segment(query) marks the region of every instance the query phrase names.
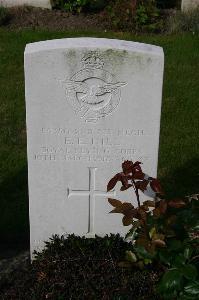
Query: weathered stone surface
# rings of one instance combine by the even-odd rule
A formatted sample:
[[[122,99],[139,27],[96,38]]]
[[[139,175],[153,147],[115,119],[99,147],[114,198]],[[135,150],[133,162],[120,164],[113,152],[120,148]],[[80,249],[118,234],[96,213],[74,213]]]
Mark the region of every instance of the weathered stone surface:
[[[0,0],[0,6],[10,7],[17,6],[22,6],[24,5],[38,7],[51,9],[52,8],[50,0]]]
[[[109,233],[118,233],[123,234],[129,229],[122,226],[122,216],[118,214],[108,214],[111,208],[107,200],[107,196],[129,201],[135,201],[132,191],[120,192],[118,186],[114,192],[106,193],[106,186],[111,177],[121,171],[121,165],[124,160],[143,161],[144,171],[152,176],[156,176],[157,167],[163,72],[163,53],[162,48],[150,45],[124,41],[92,38],[78,38],[57,40],[28,44],[25,51],[25,70],[26,92],[28,149],[31,251],[40,249],[45,241],[53,234],[74,233],[79,235],[94,236],[94,234],[103,235]]]
[[[194,8],[199,7],[199,0],[182,0],[181,7],[182,11],[186,11],[196,9]]]

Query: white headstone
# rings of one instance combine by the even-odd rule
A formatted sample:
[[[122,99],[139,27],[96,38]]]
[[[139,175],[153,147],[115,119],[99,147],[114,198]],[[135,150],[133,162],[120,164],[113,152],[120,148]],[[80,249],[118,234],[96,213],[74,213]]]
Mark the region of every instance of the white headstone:
[[[0,6],[11,7],[18,6],[22,6],[24,5],[38,7],[51,9],[52,8],[50,0],[0,0]]]
[[[132,201],[132,191],[120,193],[117,188],[114,192],[106,193],[106,186],[111,177],[121,171],[121,165],[124,160],[143,161],[144,172],[156,177],[158,153],[159,136],[164,58],[162,48],[150,45],[125,41],[107,39],[87,38],[69,38],[28,44],[25,51],[25,72],[27,119],[28,150],[29,188],[31,244],[31,251],[40,249],[45,241],[53,234],[74,233],[78,235],[94,236],[94,234],[103,235],[110,233],[124,233],[128,230],[122,226],[122,216],[118,214],[107,214],[111,209],[107,196]]]
[[[198,7],[199,7],[199,0],[182,0],[181,5],[182,12],[183,11],[187,11],[192,10]]]

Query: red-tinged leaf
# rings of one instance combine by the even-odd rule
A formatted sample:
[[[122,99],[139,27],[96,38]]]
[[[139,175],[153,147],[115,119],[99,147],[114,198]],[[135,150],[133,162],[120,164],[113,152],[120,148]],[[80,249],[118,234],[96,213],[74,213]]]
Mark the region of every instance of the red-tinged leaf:
[[[122,206],[114,208],[112,211],[108,212],[110,213],[123,213]]]
[[[140,216],[138,212],[138,209],[135,209],[131,211],[131,214],[133,218],[139,220],[140,218]]]
[[[134,163],[133,170],[133,178],[136,179],[142,179],[140,180],[144,179],[145,175],[142,171],[141,166],[140,167],[141,162],[137,161]]]
[[[129,209],[124,209],[123,212],[124,215],[133,219],[133,218],[138,219],[140,218],[140,215],[138,214],[138,210],[133,208]]]
[[[146,225],[145,220],[141,220],[143,219],[139,220],[141,226],[145,226]]]
[[[142,164],[142,163],[138,161],[136,161],[133,165],[134,169],[139,170],[143,171],[142,170],[140,165]]]
[[[159,208],[161,213],[164,214],[166,213],[167,209],[167,201],[165,200],[161,200],[160,203]]]
[[[159,239],[155,240],[152,241],[152,242],[155,246],[160,247],[165,247],[166,245],[166,244],[163,240]]]
[[[122,186],[127,189],[129,185],[128,181],[128,177],[123,173],[121,173],[120,176],[120,181],[122,182]]]
[[[156,209],[157,207],[159,209],[159,213],[161,214],[165,214],[165,213],[167,210],[167,201],[165,200],[159,200],[161,201],[157,202],[156,206],[157,205]]]
[[[159,181],[157,179],[153,178],[151,178],[150,183],[150,185],[152,189],[155,193],[163,194],[163,191]]]
[[[150,243],[148,239],[146,238],[148,237],[142,236],[144,237],[139,237],[136,241],[136,245],[141,246],[143,246],[147,251],[149,249]]]
[[[122,212],[125,216],[132,217],[133,217],[135,213],[134,214],[134,210],[135,210],[133,205],[130,203],[126,203],[126,202],[122,204]]]
[[[148,180],[143,180],[141,181],[137,181],[135,184],[136,188],[141,190],[143,192],[146,190],[149,182]]]
[[[140,207],[139,209],[138,207],[138,211],[139,219],[146,220],[147,213]]]
[[[129,160],[125,161],[122,163],[122,167],[124,174],[127,174],[125,175],[132,173],[133,167],[134,165],[132,161],[127,161]]]
[[[145,174],[141,172],[135,172],[133,176],[134,179],[137,180],[143,180],[145,176]]]
[[[146,205],[141,205],[140,208],[145,211],[147,211],[145,212],[149,211],[149,207]]]
[[[113,209],[110,213],[121,213],[125,215],[130,217],[132,215],[134,208],[134,207],[131,203],[123,202],[125,203],[121,203],[121,205],[119,205]]]
[[[124,226],[127,226],[131,225],[133,220],[132,219],[132,218],[125,215],[122,220]]]
[[[153,216],[157,218],[159,218],[161,214],[159,208],[155,208],[153,211]]]
[[[130,188],[131,186],[132,188],[132,184],[128,184],[127,186],[122,186],[120,190],[123,191],[124,191]]]
[[[186,204],[184,201],[185,200],[179,199],[172,199],[174,200],[170,200],[168,203],[168,207],[169,206],[173,208],[181,208],[187,205]]]
[[[119,172],[118,174],[115,175],[109,182],[107,186],[107,192],[113,189],[118,181],[119,181],[121,176]]]
[[[143,205],[146,206],[151,207],[155,207],[155,201],[153,200],[147,200],[143,202]]]
[[[108,201],[112,206],[117,207],[118,207],[122,205],[122,202],[116,199],[108,198]]]

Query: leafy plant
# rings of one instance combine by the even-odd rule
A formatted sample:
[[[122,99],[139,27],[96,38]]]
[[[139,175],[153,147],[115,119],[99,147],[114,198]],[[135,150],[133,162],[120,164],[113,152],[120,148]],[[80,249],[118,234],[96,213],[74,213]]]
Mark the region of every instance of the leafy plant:
[[[85,11],[88,12],[99,12],[103,10],[108,4],[109,1],[105,0],[88,0],[86,5],[85,7]]]
[[[124,191],[132,187],[137,203],[137,207],[133,207],[132,203],[122,202],[120,200],[109,198],[108,201],[114,208],[110,213],[120,213],[124,215],[122,220],[124,226],[132,225],[126,236],[127,238],[131,238],[133,245],[133,249],[125,253],[127,262],[121,262],[121,266],[129,266],[133,264],[141,269],[150,264],[154,264],[166,272],[159,283],[158,290],[164,298],[181,299],[194,299],[198,286],[197,280],[199,276],[199,223],[198,219],[199,215],[199,200],[198,194],[184,198],[166,199],[160,183],[157,179],[150,177],[143,173],[140,162],[125,161],[122,165],[123,171],[115,175],[109,182],[107,186],[108,191],[112,190],[119,181],[122,185],[120,190]],[[149,187],[155,192],[155,200],[146,200],[141,205],[139,192],[145,192]]]
[[[122,257],[124,252],[129,250],[131,246],[123,238],[118,235],[113,235],[91,239],[70,235],[58,237],[57,234],[48,242],[42,252],[38,253],[34,261],[26,266],[20,265],[20,267],[2,281],[0,277],[0,299],[8,300],[13,299],[27,300],[28,299],[61,299],[79,299],[83,300],[90,299],[104,299],[108,300],[117,299],[131,299],[138,300],[157,299],[154,288],[154,282],[158,275],[153,270],[149,271],[132,270],[120,268],[117,263]]]
[[[156,4],[154,0],[131,0],[133,1],[125,0],[112,0],[106,8],[105,10],[105,14],[107,18],[114,28],[117,29],[127,30],[134,31],[143,31],[141,30],[150,31],[154,31],[160,27],[160,17],[158,9],[156,8]]]
[[[85,7],[88,2],[88,0],[55,0],[53,3],[53,7],[56,8],[62,9],[69,12],[74,13],[80,13],[84,7]]]
[[[103,10],[107,4],[107,1],[105,0],[54,0],[52,1],[52,5],[54,8],[61,9],[73,13],[88,12],[97,12]]]

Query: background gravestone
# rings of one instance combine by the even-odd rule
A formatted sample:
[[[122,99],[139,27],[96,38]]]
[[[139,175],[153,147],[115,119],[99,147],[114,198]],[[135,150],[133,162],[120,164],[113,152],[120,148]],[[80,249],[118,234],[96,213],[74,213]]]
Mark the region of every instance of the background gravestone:
[[[199,7],[199,0],[182,0],[181,7],[182,11],[186,11],[195,9],[195,8]]]
[[[0,6],[12,7],[13,6],[19,6],[26,5],[38,7],[51,9],[52,8],[50,0],[0,0]]]
[[[106,186],[111,177],[121,171],[121,163],[125,160],[140,161],[144,163],[144,172],[156,177],[157,167],[161,103],[163,72],[163,53],[162,48],[150,45],[116,40],[89,38],[76,38],[50,41],[28,44],[25,51],[25,70],[28,152],[29,188],[31,251],[40,249],[45,241],[53,234],[73,233],[90,237],[96,234],[103,235],[109,233],[124,233],[128,230],[122,226],[121,215],[107,213],[112,209],[107,200],[107,196],[120,198],[128,201],[132,201],[132,191],[120,193],[118,189],[110,193],[106,193]]]

